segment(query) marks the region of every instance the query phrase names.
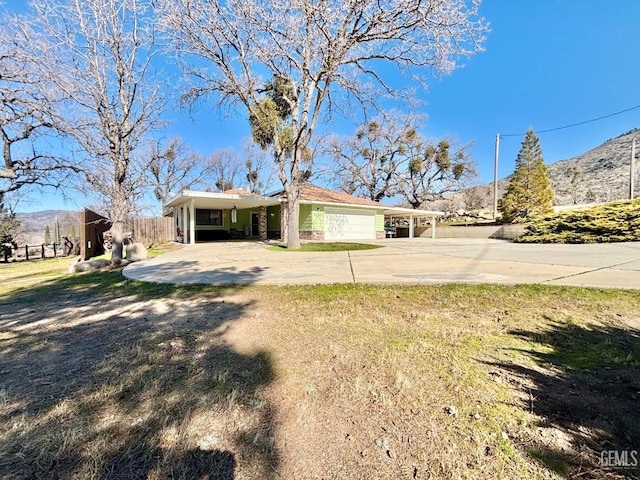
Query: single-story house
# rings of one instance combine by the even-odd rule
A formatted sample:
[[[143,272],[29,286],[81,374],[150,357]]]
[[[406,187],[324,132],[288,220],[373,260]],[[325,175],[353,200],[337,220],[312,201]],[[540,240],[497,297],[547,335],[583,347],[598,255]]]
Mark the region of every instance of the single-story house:
[[[185,243],[216,240],[254,238],[265,240],[269,238],[286,238],[286,197],[282,191],[268,196],[258,195],[238,189],[222,192],[184,191],[165,204],[165,211],[174,218],[176,240]],[[370,240],[381,239],[396,234],[385,223],[385,219],[402,218],[409,237],[414,237],[415,220],[419,218],[428,220],[431,226],[431,236],[435,236],[435,220],[442,212],[394,207],[306,183],[301,190],[299,229],[301,239],[334,241],[343,240]]]

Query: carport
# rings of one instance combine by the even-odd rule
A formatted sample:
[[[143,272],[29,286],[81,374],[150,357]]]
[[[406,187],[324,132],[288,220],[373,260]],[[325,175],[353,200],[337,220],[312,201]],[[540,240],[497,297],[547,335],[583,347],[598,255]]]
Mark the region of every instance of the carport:
[[[266,241],[268,232],[268,223],[276,223],[279,231],[279,218],[275,218],[275,212],[267,212],[268,207],[278,206],[278,214],[281,199],[253,194],[239,190],[233,190],[222,193],[185,190],[165,204],[165,209],[171,209],[174,219],[176,240],[185,243],[194,244],[198,241],[224,238],[255,237]],[[273,217],[268,219],[268,213]]]
[[[427,220],[430,226],[431,233],[430,234],[431,238],[436,238],[436,222],[437,218],[443,216],[445,212],[437,211],[425,210],[397,207],[390,207],[385,209],[384,213],[385,217],[385,230],[387,230],[388,236],[395,237],[403,237],[414,238],[416,233],[419,232],[417,236],[423,236],[424,231],[420,231],[421,228],[418,223],[422,219]],[[407,223],[406,227],[403,222]]]

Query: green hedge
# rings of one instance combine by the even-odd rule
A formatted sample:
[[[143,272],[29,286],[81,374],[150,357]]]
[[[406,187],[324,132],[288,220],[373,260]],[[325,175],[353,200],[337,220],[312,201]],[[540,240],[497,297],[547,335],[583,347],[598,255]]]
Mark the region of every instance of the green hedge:
[[[533,218],[526,228],[526,234],[514,240],[518,242],[535,243],[594,243],[640,241],[640,198],[632,201],[616,201],[582,210],[577,210],[548,214]]]

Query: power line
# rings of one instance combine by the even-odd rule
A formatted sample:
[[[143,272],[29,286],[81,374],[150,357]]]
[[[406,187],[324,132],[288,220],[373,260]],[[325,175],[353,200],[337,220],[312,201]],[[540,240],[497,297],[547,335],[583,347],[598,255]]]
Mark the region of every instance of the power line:
[[[614,116],[634,110],[640,108],[640,105],[638,105],[633,107],[620,111],[599,117],[592,119],[572,124],[536,132],[538,134],[547,133],[560,130],[582,125],[600,120]],[[518,133],[516,134],[500,134],[500,137],[504,137],[521,136],[526,135],[526,133]]]

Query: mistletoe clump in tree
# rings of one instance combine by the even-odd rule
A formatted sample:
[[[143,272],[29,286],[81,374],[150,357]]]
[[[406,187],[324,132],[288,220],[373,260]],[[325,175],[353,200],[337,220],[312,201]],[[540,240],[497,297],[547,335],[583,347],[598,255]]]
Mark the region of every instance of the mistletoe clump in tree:
[[[532,129],[529,129],[526,134],[516,160],[516,167],[506,191],[500,202],[500,206],[503,221],[515,223],[522,222],[536,215],[546,213],[552,210],[554,196],[547,169],[542,156],[542,149],[539,144],[539,140]]]

